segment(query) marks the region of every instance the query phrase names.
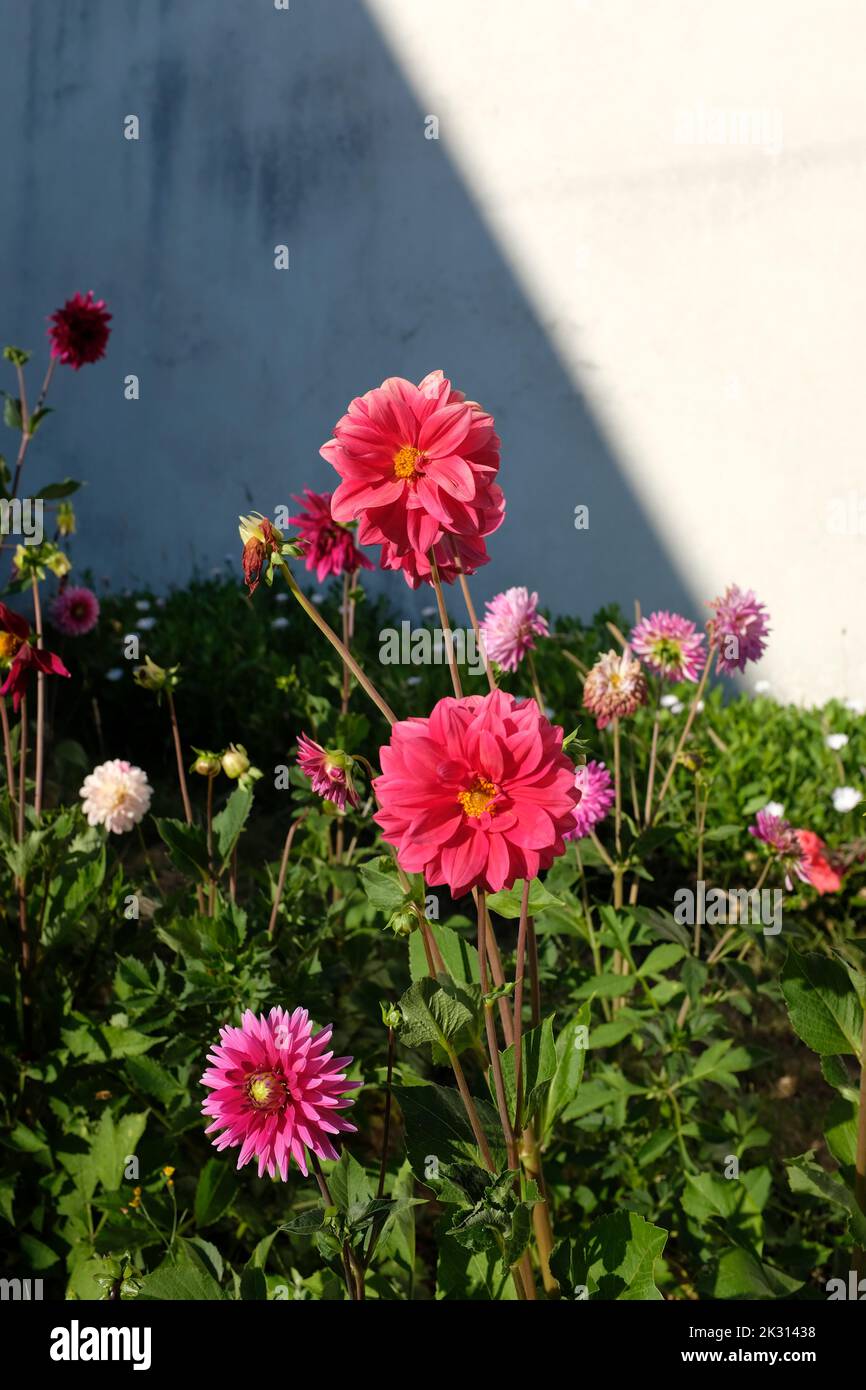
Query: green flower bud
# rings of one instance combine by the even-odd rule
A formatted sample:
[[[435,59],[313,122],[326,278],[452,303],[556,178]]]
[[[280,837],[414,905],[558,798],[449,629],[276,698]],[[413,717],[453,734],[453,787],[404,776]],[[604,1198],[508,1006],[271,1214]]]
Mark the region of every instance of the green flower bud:
[[[221,756],[208,750],[202,750],[194,748],[193,750],[197,755],[196,759],[189,770],[203,777],[216,777],[221,771]]]
[[[409,937],[419,924],[418,914],[411,905],[406,905],[394,911],[388,921],[387,926],[399,937]]]
[[[232,743],[222,755],[222,769],[229,778],[233,780],[241,777],[250,767],[250,763],[243,746]]]

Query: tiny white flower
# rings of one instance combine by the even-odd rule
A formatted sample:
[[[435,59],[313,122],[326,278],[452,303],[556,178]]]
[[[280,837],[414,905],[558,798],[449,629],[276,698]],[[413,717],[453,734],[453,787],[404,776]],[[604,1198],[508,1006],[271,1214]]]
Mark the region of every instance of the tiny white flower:
[[[703,700],[699,700],[696,705],[696,713],[702,713],[705,707]]]
[[[272,620],[271,626],[275,629],[281,630],[287,628],[289,625],[289,621],[287,617],[283,616],[278,616]]]
[[[409,686],[416,686],[421,683],[421,676],[411,676],[407,678],[406,683]]]
[[[438,612],[437,608],[433,606],[426,606],[421,609],[421,615],[423,618],[428,619],[436,616]]]
[[[756,694],[767,694],[771,688],[771,683],[765,679],[761,679],[756,682],[754,688]]]
[[[861,717],[866,711],[866,701],[858,698],[849,698],[844,703],[847,710]]]
[[[314,592],[311,596],[311,600],[316,606],[320,606],[324,601],[324,594],[320,592]]]
[[[279,591],[274,596],[276,602],[282,604],[288,602],[289,595],[284,591]]]
[[[671,714],[676,715],[682,712],[684,708],[683,702],[675,699],[673,703],[669,707]]]
[[[112,668],[105,673],[106,679],[110,681],[115,682],[122,679],[124,672],[122,668]]]
[[[784,804],[773,801],[769,801],[764,808],[767,813],[774,817],[781,818],[784,814]]]
[[[152,630],[156,625],[157,619],[152,616],[140,618],[138,626],[140,630],[145,631]]]
[[[146,612],[151,608],[151,603],[149,599],[136,600],[135,605],[136,609],[141,612]]]
[[[665,708],[672,709],[680,703],[675,695],[671,694],[664,694],[660,700],[660,705]]]
[[[831,733],[826,737],[825,742],[826,746],[833,751],[837,751],[845,747],[849,741],[848,736],[842,733]]]
[[[833,789],[832,798],[834,808],[837,812],[844,813],[854,809],[862,799],[861,793],[851,786]]]

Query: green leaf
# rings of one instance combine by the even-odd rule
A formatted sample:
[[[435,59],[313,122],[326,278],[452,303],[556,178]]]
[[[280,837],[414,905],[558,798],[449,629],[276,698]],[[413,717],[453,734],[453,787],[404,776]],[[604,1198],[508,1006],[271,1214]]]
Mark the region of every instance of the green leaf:
[[[224,1294],[203,1258],[187,1240],[179,1239],[176,1243],[176,1252],[166,1258],[158,1268],[143,1279],[137,1299],[147,1301],[215,1301],[224,1299]]]
[[[851,1234],[858,1244],[866,1247],[866,1215],[860,1209],[853,1191],[840,1179],[827,1173],[814,1160],[812,1150],[787,1163],[788,1180],[792,1191],[820,1198],[823,1204],[827,1202],[847,1212]]]
[[[214,817],[213,828],[219,859],[223,865],[227,863],[246,823],[253,803],[253,792],[239,787],[232,792],[224,808]]]
[[[524,1127],[544,1101],[557,1070],[557,1054],[553,1033],[553,1016],[547,1018],[536,1028],[522,1034],[521,1039],[523,1104],[521,1118]],[[512,1043],[501,1054],[503,1081],[508,1112],[513,1122],[516,1116],[516,1096],[515,1049]],[[488,1073],[488,1082],[491,1094],[495,1096],[492,1068]]]
[[[683,958],[686,953],[681,945],[673,943],[667,943],[655,946],[640,966],[637,972],[639,976],[660,976]]]
[[[448,972],[454,980],[469,984],[477,984],[480,978],[477,949],[457,932],[446,926],[430,923],[428,928],[432,933],[441,953]],[[422,933],[416,930],[410,938],[410,971],[413,982],[424,978],[429,974]]]
[[[168,1071],[146,1055],[129,1056],[126,1062],[125,1070],[134,1087],[167,1106],[183,1092],[181,1085]]]
[[[343,1148],[340,1158],[326,1175],[330,1191],[337,1209],[348,1218],[349,1222],[355,1221],[361,1216],[373,1196],[374,1189],[373,1181],[362,1166],[347,1149]]]
[[[578,1243],[573,1255],[570,1274],[572,1286],[585,1286],[589,1297],[616,1301],[659,1301],[662,1296],[654,1282],[655,1261],[662,1255],[667,1238],[667,1232],[653,1225],[636,1213],[626,1210],[603,1217],[592,1224],[586,1234]]]
[[[591,1015],[591,1004],[587,1001],[557,1035],[555,1045],[556,1067],[547,1096],[542,1129],[544,1139],[550,1134],[557,1119],[577,1098],[584,1072]]]
[[[115,1122],[110,1110],[105,1110],[91,1145],[91,1155],[96,1176],[106,1190],[112,1192],[120,1188],[128,1158],[135,1155],[137,1146],[145,1130],[148,1112],[124,1115]]]
[[[420,1047],[427,1043],[437,1045],[447,1052],[450,1045],[464,1030],[471,1029],[477,1020],[479,997],[470,987],[446,980],[443,975],[440,983],[427,977],[415,982],[400,999],[399,1006],[404,1021],[400,1030],[400,1041],[408,1047]]]
[[[194,1205],[194,1215],[197,1228],[203,1228],[215,1223],[230,1206],[238,1191],[238,1184],[234,1165],[225,1158],[212,1158],[206,1163],[201,1171],[197,1186]]]
[[[859,1060],[863,1025],[863,1010],[846,970],[836,961],[816,953],[801,955],[791,947],[782,972],[782,991],[785,998],[792,1026],[802,1040],[814,1051],[824,1056],[846,1054],[854,1054]]]
[[[154,818],[157,830],[167,847],[173,863],[183,874],[198,878],[207,878],[209,874],[207,848],[204,832],[177,819]]]
[[[516,920],[520,917],[524,882],[518,879],[512,888],[488,896],[487,903],[490,910],[507,919]],[[528,904],[528,916],[538,917],[546,910],[553,907],[564,907],[562,900],[552,895],[537,878],[531,882]]]
[[[396,865],[388,856],[381,856],[376,860],[360,865],[360,874],[363,888],[369,902],[376,908],[389,914],[402,905],[407,896],[398,880]]]
[[[466,1204],[468,1192],[475,1201],[489,1178],[476,1145],[459,1093],[455,1090],[432,1084],[394,1086],[394,1096],[403,1115],[408,1157],[418,1181],[435,1191],[441,1202]],[[497,1113],[487,1102],[475,1097],[475,1106],[495,1164],[504,1163],[504,1148]]]
[[[721,1300],[734,1300],[739,1299],[760,1300],[788,1299],[803,1286],[802,1281],[783,1273],[760,1261],[746,1249],[738,1247],[725,1252],[719,1260],[712,1297]]]
[[[61,482],[48,484],[38,489],[34,495],[45,500],[59,500],[67,497],[78,491],[84,484],[71,478],[67,478]]]

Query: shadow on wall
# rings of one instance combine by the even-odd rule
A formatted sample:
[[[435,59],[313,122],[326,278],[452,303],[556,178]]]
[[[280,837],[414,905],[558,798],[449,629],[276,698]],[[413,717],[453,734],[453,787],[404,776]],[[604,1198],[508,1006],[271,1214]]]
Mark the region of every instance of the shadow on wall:
[[[588,614],[611,599],[696,608],[580,394],[553,349],[448,156],[446,141],[425,138],[425,117],[370,16],[356,0],[293,0],[290,11],[276,11],[271,0],[76,0],[34,0],[5,14],[0,81],[7,113],[3,222],[8,244],[0,265],[3,341],[39,347],[47,314],[73,290],[92,288],[107,299],[115,316],[107,360],[80,373],[58,372],[53,416],[31,451],[28,468],[33,487],[66,473],[86,479],[74,559],[117,584],[148,582],[158,587],[239,559],[235,514],[255,507],[266,512],[305,486],[331,490],[337,478],[317,453],[350,398],[396,373],[416,380],[437,366],[495,414],[502,439],[508,518],[491,543],[493,562],[474,582],[481,599],[513,583],[527,583],[555,610]],[[397,577],[381,578],[408,613],[420,604]],[[140,401],[124,400],[124,376],[140,377]],[[140,117],[139,141],[123,138],[126,115]],[[574,529],[576,505],[590,507],[589,531]],[[289,246],[289,270],[274,269],[274,247]]]

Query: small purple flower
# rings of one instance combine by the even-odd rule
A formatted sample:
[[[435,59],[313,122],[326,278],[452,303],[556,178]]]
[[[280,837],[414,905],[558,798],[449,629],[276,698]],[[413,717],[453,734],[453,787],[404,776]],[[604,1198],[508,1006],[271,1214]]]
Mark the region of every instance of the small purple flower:
[[[546,636],[548,632],[547,621],[537,613],[538,595],[535,591],[531,595],[525,587],[513,587],[499,594],[486,604],[486,615],[480,626],[487,657],[506,671],[515,671],[528,652],[536,647],[535,636]]]
[[[575,786],[581,794],[580,801],[574,810],[574,829],[564,834],[565,841],[587,837],[598,823],[607,815],[615,801],[615,791],[610,773],[604,763],[589,760],[588,764],[577,766],[575,773]]]

